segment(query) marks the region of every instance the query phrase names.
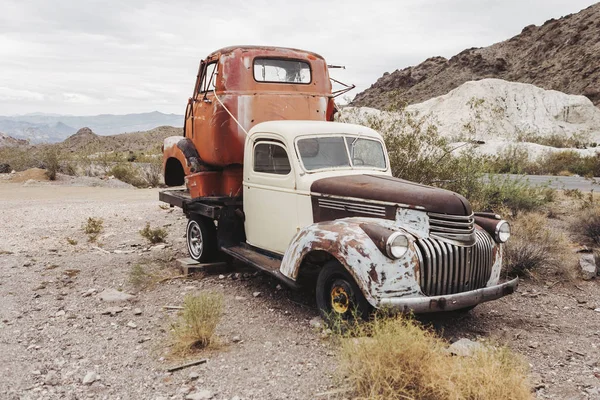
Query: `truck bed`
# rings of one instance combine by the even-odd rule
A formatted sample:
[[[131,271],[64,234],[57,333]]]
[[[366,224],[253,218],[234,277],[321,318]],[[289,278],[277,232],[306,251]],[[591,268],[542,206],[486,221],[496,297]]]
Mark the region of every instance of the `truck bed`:
[[[168,204],[172,207],[180,207],[186,213],[196,213],[216,220],[219,218],[221,209],[225,206],[241,206],[242,204],[241,198],[225,197],[204,197],[192,198],[188,190],[186,189],[171,189],[159,192],[159,200]]]

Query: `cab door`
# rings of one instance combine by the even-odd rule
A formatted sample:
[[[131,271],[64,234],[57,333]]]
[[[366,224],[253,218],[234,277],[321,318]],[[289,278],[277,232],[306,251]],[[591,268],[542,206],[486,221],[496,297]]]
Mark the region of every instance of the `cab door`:
[[[193,98],[191,106],[188,106],[189,114],[186,110],[186,127],[190,127],[186,134],[187,137],[194,139],[199,136],[202,129],[206,129],[208,123],[213,112],[213,108],[212,103],[214,99],[214,93],[213,93],[217,70],[218,60],[202,60],[200,66]]]
[[[284,254],[291,240],[297,231],[298,221],[296,207],[295,174],[288,155],[288,150],[282,142],[272,139],[260,139],[246,143],[252,145],[251,156],[245,160],[245,172],[243,190],[246,235],[248,244],[266,250],[280,254]]]

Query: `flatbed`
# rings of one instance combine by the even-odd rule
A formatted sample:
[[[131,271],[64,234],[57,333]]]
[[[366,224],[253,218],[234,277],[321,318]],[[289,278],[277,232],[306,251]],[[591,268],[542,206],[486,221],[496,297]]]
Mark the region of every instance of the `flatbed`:
[[[236,198],[230,197],[208,197],[192,198],[188,189],[173,189],[159,192],[159,200],[168,204],[172,207],[180,207],[186,215],[190,213],[198,214],[210,218],[214,220],[218,220],[221,214],[223,207],[228,206],[242,206],[242,201],[241,197]]]

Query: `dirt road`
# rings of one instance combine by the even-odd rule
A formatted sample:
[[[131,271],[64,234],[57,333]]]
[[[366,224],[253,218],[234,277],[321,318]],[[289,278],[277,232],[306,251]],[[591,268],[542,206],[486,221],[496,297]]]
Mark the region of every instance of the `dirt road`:
[[[185,255],[184,218],[180,211],[160,209],[156,190],[149,190],[12,184],[0,183],[0,399],[72,399],[87,398],[110,399],[181,399],[207,390],[216,399],[327,399],[318,395],[335,387],[336,346],[310,327],[309,321],[317,315],[311,294],[276,289],[277,282],[251,271],[220,272],[190,279],[167,280],[139,291],[132,284],[132,268],[138,264],[155,277],[177,276],[174,260]],[[600,398],[600,311],[600,282],[579,282],[576,287],[554,282],[524,283],[514,296],[481,306],[465,316],[449,315],[426,319],[451,340],[464,337],[492,340],[508,345],[528,358],[536,378],[539,398],[570,399]],[[202,290],[221,291],[225,297],[225,314],[217,332],[223,345],[194,358],[208,358],[208,363],[168,374],[166,369],[183,361],[169,356],[170,326],[177,312],[163,309],[163,305],[181,306],[184,296]],[[151,249],[138,232],[147,223],[168,229],[168,247]],[[89,216],[104,219],[104,231],[95,243],[89,243],[81,228]],[[99,293],[108,288],[136,294],[132,302],[115,304],[102,301]],[[108,307],[118,307],[111,316]]]

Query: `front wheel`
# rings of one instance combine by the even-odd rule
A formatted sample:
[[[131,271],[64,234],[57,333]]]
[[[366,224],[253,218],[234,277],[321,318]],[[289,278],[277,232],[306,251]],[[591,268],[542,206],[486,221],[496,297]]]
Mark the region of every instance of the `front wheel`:
[[[199,216],[191,216],[188,221],[186,231],[186,238],[189,255],[194,260],[203,263],[212,261],[217,253],[217,245],[216,230],[213,222],[207,218]]]
[[[337,261],[329,261],[323,268],[319,274],[317,281],[316,294],[317,305],[321,314],[324,319],[339,317],[343,319],[351,319],[356,316],[365,319],[369,318],[372,308],[353,278],[343,266]]]

